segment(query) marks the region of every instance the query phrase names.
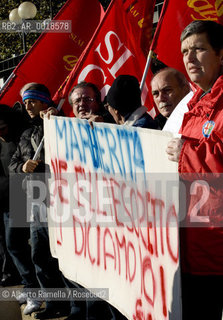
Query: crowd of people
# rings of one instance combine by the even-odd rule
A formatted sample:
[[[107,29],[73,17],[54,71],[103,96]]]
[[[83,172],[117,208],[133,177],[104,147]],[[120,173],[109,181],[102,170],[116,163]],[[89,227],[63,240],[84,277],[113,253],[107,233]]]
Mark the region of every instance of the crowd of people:
[[[104,122],[160,130],[167,130],[171,127],[175,133],[181,133],[181,138],[172,138],[167,147],[168,160],[178,162],[180,178],[187,189],[187,213],[180,226],[180,257],[182,288],[182,308],[183,320],[203,319],[221,320],[223,307],[222,287],[223,283],[223,246],[222,205],[223,199],[220,174],[223,170],[223,140],[221,116],[222,112],[221,101],[223,97],[222,89],[223,81],[223,26],[211,21],[197,21],[190,23],[181,34],[181,47],[185,68],[190,81],[197,90],[192,91],[189,82],[183,74],[177,70],[167,67],[158,71],[151,80],[152,95],[159,114],[153,119],[142,104],[140,87],[137,79],[131,75],[120,75],[116,77],[103,102],[99,90],[94,83],[82,82],[73,87],[69,94],[68,99],[75,117],[93,122]],[[29,227],[17,228],[9,211],[9,175],[14,173],[27,174],[44,173],[46,169],[44,161],[44,147],[35,160],[34,156],[43,136],[43,118],[59,114],[52,101],[49,90],[45,85],[33,82],[25,85],[20,92],[23,104],[16,104],[13,108],[0,104],[0,208],[1,212],[0,239],[0,260],[2,271],[2,286],[23,283],[24,289],[17,299],[20,304],[26,303],[24,314],[35,312],[35,319],[46,319],[67,315],[67,320],[76,319],[126,319],[121,313],[105,301],[70,301],[70,303],[54,301],[46,301],[46,309],[39,311],[43,301],[27,297],[27,291],[31,288],[79,288],[87,290],[76,283],[66,279],[59,269],[57,260],[51,256],[47,223],[42,223],[39,210],[35,210]],[[196,187],[194,194],[191,190],[193,183],[204,179],[209,184],[210,192],[205,204],[198,209],[198,217],[208,217],[208,221],[191,222],[191,212],[195,204],[199,202],[202,195],[201,186]],[[20,215],[27,216],[26,209]]]

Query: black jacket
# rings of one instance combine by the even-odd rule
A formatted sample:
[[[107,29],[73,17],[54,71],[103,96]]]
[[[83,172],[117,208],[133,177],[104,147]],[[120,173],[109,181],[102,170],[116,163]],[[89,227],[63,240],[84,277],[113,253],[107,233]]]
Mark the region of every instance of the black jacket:
[[[16,149],[16,145],[14,142],[10,141],[4,141],[0,139],[0,213],[7,212],[9,211],[9,175],[8,166],[10,162],[12,156]]]
[[[155,118],[155,122],[156,120],[158,124],[161,130],[162,130],[167,120],[168,119],[161,114],[158,114]]]
[[[30,159],[32,159],[35,153],[34,145],[38,146],[40,143],[43,136],[43,120],[38,117],[36,117],[32,122],[30,128],[24,131],[20,138],[17,148],[11,160],[9,167],[9,171],[12,173],[22,173],[22,167],[25,162]],[[36,168],[36,172],[42,172],[44,171],[43,167],[43,163],[41,166],[41,164]],[[41,159],[44,163],[44,148],[42,148],[42,150],[40,154],[40,161]]]

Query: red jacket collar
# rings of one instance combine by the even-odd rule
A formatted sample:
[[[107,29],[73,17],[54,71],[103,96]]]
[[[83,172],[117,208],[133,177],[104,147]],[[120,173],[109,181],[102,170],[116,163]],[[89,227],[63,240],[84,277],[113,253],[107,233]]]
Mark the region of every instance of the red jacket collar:
[[[195,93],[191,100],[188,103],[188,107],[190,111],[195,105],[196,105],[199,100],[202,101],[202,104],[204,107],[213,108],[215,107],[215,105],[219,98],[219,95],[222,94],[223,96],[223,75],[221,75],[216,81],[213,86],[210,92],[200,99],[200,98],[204,92],[203,90],[199,88]]]

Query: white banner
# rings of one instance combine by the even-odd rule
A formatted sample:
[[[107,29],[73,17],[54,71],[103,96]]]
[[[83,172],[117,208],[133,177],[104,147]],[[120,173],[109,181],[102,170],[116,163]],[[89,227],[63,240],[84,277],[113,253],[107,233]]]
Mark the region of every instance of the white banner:
[[[180,283],[179,272],[179,248],[177,215],[178,211],[178,183],[177,164],[168,160],[165,150],[168,142],[173,137],[170,133],[153,130],[99,123],[94,125],[94,130],[86,121],[73,118],[57,117],[51,117],[51,120],[44,120],[46,162],[50,165],[51,177],[49,182],[50,198],[49,218],[51,250],[53,255],[59,259],[60,268],[66,277],[88,288],[109,288],[109,302],[117,308],[129,319],[161,320],[166,319],[181,319]]]

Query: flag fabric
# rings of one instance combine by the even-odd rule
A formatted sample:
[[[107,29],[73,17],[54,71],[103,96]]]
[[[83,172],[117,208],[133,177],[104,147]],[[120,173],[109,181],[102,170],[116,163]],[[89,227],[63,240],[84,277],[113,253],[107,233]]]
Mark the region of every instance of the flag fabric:
[[[54,20],[70,20],[72,24],[71,32],[67,33],[63,32],[55,33],[51,33],[43,32],[12,73],[8,82],[3,88],[0,95],[0,103],[7,104],[11,106],[17,101],[21,100],[19,92],[23,85],[29,82],[36,82],[45,84],[53,95],[72,69],[91,38],[99,23],[104,12],[99,0],[68,0],[59,12],[55,17]]]
[[[153,16],[155,0],[140,0],[136,1],[130,0],[125,1],[121,0],[113,0],[107,10],[104,17],[94,35],[88,46],[80,57],[78,62],[71,72],[66,81],[62,84],[54,98],[57,104],[61,98],[66,99],[64,104],[63,109],[68,116],[72,114],[71,108],[67,101],[67,97],[70,90],[73,86],[81,81],[93,82],[101,90],[102,98],[103,99],[115,78],[121,74],[130,74],[135,76],[140,83],[146,63],[146,58],[151,44]],[[142,100],[149,110],[153,109],[153,104],[149,98],[148,91],[149,81],[142,92]]]
[[[193,0],[184,1],[174,0],[165,0],[163,6],[156,32],[154,36],[154,40],[152,46],[152,50],[157,54],[157,58],[168,66],[175,68],[182,72],[186,75],[186,72],[183,63],[182,55],[180,50],[181,46],[180,41],[180,37],[181,33],[186,26],[190,23],[195,20],[212,20],[217,22],[221,24],[223,23],[223,6],[222,1],[214,0],[203,1]]]

